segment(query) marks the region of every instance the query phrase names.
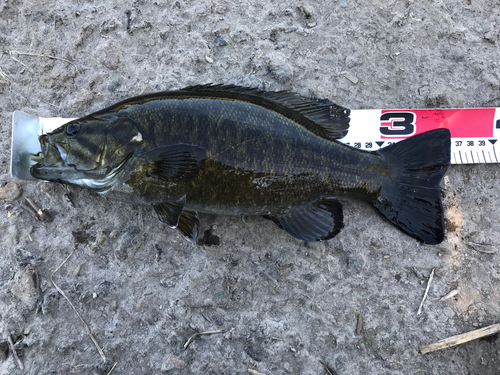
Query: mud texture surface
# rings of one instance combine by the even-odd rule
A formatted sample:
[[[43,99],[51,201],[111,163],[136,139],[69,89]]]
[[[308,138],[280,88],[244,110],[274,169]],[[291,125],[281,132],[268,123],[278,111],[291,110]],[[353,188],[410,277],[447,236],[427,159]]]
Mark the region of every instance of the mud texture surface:
[[[424,246],[396,229],[365,202],[344,199],[345,229],[330,242],[309,244],[296,240],[266,219],[255,217],[203,216],[201,245],[193,245],[158,221],[151,208],[120,205],[89,191],[48,183],[19,181],[7,188],[0,203],[0,374],[109,374],[133,374],[327,374],[321,360],[337,374],[500,374],[500,341],[498,335],[427,355],[418,354],[419,346],[500,321],[499,165],[451,166],[443,190],[448,230],[446,240],[438,246]],[[432,2],[331,0],[302,2],[276,1],[88,1],[66,2],[1,0],[0,11],[0,188],[13,180],[9,174],[11,115],[15,109],[46,117],[79,117],[131,96],[209,82],[255,86],[269,90],[289,89],[306,96],[326,98],[349,108],[500,107],[500,8],[495,0],[437,0]],[[102,359],[79,318],[51,281],[51,274],[70,256],[52,278],[88,325],[107,360]],[[26,197],[49,212],[37,221],[27,208]],[[416,315],[432,268],[436,271],[421,315]],[[182,347],[193,333],[224,329],[224,333],[196,336],[186,350]],[[13,341],[23,372],[9,347],[8,337]],[[442,297],[455,290],[455,295],[441,302]]]

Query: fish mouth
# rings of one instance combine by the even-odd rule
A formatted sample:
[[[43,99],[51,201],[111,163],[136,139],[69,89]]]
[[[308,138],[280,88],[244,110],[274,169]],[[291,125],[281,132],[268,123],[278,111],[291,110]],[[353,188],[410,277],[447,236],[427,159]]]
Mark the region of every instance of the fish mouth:
[[[45,180],[59,180],[65,171],[73,169],[66,165],[65,160],[66,153],[63,148],[56,143],[52,142],[47,135],[40,135],[39,139],[41,151],[31,157],[31,160],[36,163],[30,169],[31,175],[35,178]]]
[[[40,153],[32,158],[33,161],[38,161],[38,163],[43,163],[47,167],[60,167],[64,166],[65,162],[65,158],[66,154],[60,146],[56,143],[51,142],[47,135],[40,135],[39,139],[41,147],[41,156]]]

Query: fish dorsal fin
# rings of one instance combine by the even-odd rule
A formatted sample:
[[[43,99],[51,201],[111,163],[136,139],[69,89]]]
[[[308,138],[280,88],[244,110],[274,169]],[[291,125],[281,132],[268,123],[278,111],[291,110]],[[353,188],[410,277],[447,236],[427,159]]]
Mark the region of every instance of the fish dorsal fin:
[[[160,204],[154,205],[155,212],[157,213],[160,220],[165,223],[172,228],[177,228],[186,202],[186,196],[184,196],[178,200],[166,202]]]
[[[207,156],[206,150],[199,146],[187,144],[174,144],[176,145],[163,146],[138,156],[145,160],[145,164],[143,167],[150,177],[158,178],[164,180],[173,179],[184,179],[192,177],[199,170],[200,164]]]
[[[349,126],[350,116],[350,110],[335,104],[326,99],[312,99],[304,97],[298,94],[286,91],[268,92],[253,88],[230,85],[216,85],[208,84],[187,87],[179,91],[198,94],[204,96],[211,96],[232,99],[236,99],[248,102],[262,106],[286,116],[316,135],[329,140],[333,140],[340,139],[346,136]]]
[[[281,228],[296,238],[310,242],[313,241],[327,240],[332,238],[339,233],[343,226],[343,214],[342,205],[335,198],[323,198],[311,203],[289,208],[280,214],[272,216],[263,216],[273,221]]]

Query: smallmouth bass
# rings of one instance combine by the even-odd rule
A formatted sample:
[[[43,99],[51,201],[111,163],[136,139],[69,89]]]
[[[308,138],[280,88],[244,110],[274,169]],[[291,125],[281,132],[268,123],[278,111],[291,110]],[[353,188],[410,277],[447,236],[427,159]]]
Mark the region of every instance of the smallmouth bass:
[[[237,86],[203,85],[131,98],[79,119],[71,121],[52,132],[39,137],[42,151],[30,171],[34,178],[91,188],[101,194],[130,203],[153,206],[161,221],[178,230],[190,241],[196,242],[199,229],[198,213],[256,215],[264,216],[295,237],[307,241],[329,240],[338,234],[343,226],[342,205],[335,197],[348,195],[370,202],[390,221],[409,235],[425,243],[436,244],[444,240],[444,221],[439,184],[450,163],[450,133],[446,128],[426,132],[374,152],[361,151],[336,141],[346,136],[349,125],[349,111],[326,100],[310,99],[288,92],[267,92]]]

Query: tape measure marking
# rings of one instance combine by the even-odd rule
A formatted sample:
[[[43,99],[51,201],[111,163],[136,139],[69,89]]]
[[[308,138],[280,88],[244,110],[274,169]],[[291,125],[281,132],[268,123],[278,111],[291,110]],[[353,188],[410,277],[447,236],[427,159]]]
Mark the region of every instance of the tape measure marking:
[[[351,110],[351,119],[349,131],[346,137],[340,141],[353,147],[370,151],[374,151],[399,141],[430,130],[440,128],[446,128],[450,130],[452,138],[451,150],[452,156],[452,164],[498,163],[499,161],[496,153],[497,141],[500,137],[500,108],[473,108],[469,109],[426,109],[398,110]]]

